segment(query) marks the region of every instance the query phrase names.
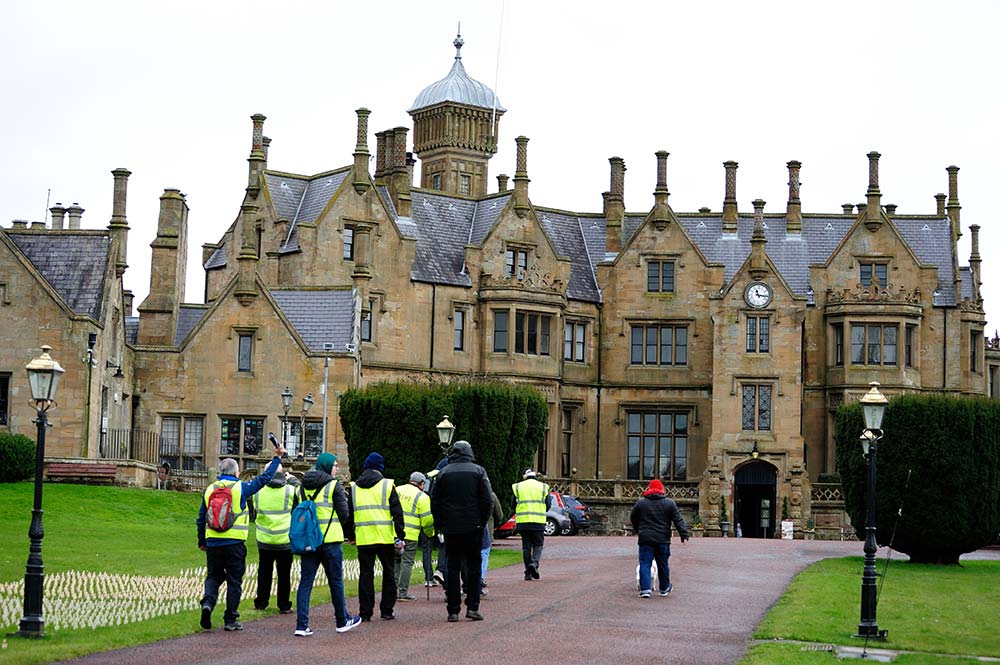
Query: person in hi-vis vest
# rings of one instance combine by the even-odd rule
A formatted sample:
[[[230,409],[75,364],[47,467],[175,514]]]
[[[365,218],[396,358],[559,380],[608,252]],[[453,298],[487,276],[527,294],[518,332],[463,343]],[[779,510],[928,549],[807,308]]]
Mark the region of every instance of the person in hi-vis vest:
[[[404,601],[417,600],[409,591],[409,586],[417,549],[421,536],[430,537],[434,536],[434,526],[429,495],[423,491],[427,479],[422,472],[416,471],[410,475],[409,483],[396,488],[404,514],[405,542],[403,551],[396,554],[395,561],[396,582],[398,591],[398,599]]]
[[[284,469],[280,464],[271,481],[254,496],[251,502],[259,560],[256,596],[254,602],[255,609],[264,610],[269,606],[274,569],[277,568],[277,606],[281,615],[293,612],[290,597],[290,574],[293,557],[290,549],[289,532],[292,510],[298,502],[296,487],[287,483]]]
[[[238,621],[239,613],[238,608],[242,595],[242,581],[246,566],[246,542],[249,530],[248,500],[270,481],[280,464],[280,457],[285,454],[285,449],[279,445],[275,451],[275,456],[261,474],[249,482],[241,482],[238,477],[239,467],[235,459],[227,458],[220,462],[218,479],[206,488],[196,522],[199,548],[206,552],[207,573],[201,605],[200,626],[206,630],[212,629],[211,614],[217,602],[220,586],[225,581],[227,588],[224,627],[226,631],[240,631],[244,626]],[[236,517],[232,527],[224,531],[215,531],[207,527],[207,505],[214,490],[221,486],[228,486],[232,495],[232,510]]]
[[[403,511],[392,479],[383,478],[384,459],[378,452],[372,452],[365,459],[362,472],[351,485],[349,500],[354,521],[359,567],[358,593],[360,617],[364,621],[370,621],[374,612],[375,599],[374,576],[374,564],[377,557],[382,567],[382,586],[379,606],[381,618],[385,620],[395,619],[394,610],[397,597],[397,591],[394,570],[395,551],[403,549],[405,533]]]
[[[540,578],[539,567],[544,541],[544,529],[546,521],[546,514],[551,504],[548,485],[537,480],[537,473],[529,467],[523,475],[523,480],[512,485],[516,501],[516,522],[517,530],[521,537],[525,580],[536,580]]]

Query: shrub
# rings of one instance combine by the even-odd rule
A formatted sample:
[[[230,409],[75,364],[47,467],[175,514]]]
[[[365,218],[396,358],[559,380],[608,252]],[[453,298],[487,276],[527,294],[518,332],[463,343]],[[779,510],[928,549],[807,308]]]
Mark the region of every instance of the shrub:
[[[892,548],[910,555],[911,561],[930,563],[957,563],[959,556],[994,542],[1000,529],[1000,403],[982,399],[960,398],[937,395],[903,395],[890,400],[883,421],[884,439],[878,444],[876,490],[876,540],[888,546],[896,528]],[[859,436],[864,428],[862,409],[857,403],[842,406],[837,414],[836,429],[837,458],[846,508],[859,537],[864,537],[865,513],[866,462],[862,457]],[[903,513],[896,522],[900,506]]]
[[[32,477],[34,472],[35,452],[35,443],[32,439],[20,434],[0,433],[0,482],[17,482]]]
[[[838,473],[818,473],[816,483],[824,483],[841,484],[841,475]]]
[[[351,474],[356,477],[368,452],[377,451],[385,458],[385,476],[402,485],[413,470],[428,471],[433,469],[442,457],[436,427],[445,413],[456,426],[454,440],[470,441],[477,462],[487,470],[494,490],[510,514],[513,508],[511,484],[520,480],[523,470],[534,463],[534,457],[544,436],[548,412],[547,400],[531,387],[498,383],[457,383],[431,386],[399,383],[384,383],[346,392],[341,398],[340,416],[348,447]]]

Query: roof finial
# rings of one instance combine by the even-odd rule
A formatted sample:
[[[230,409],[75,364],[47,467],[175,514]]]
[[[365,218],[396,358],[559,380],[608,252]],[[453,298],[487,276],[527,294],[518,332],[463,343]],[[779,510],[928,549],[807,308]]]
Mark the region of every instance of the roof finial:
[[[458,31],[457,36],[453,43],[456,48],[456,53],[455,60],[461,60],[461,49],[464,44],[461,34],[460,22],[459,20],[458,27]]]

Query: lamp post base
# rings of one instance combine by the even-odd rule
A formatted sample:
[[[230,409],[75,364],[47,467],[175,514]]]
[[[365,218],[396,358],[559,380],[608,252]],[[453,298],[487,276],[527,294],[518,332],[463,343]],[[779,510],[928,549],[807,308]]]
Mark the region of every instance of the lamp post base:
[[[879,630],[877,623],[868,624],[862,623],[858,625],[858,632],[852,637],[859,639],[866,639],[880,641],[887,641],[888,629]]]

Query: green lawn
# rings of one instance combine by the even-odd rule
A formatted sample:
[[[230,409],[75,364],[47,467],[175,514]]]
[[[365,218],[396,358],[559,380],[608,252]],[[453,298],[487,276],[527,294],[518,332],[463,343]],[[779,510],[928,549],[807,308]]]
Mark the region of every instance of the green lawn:
[[[960,659],[940,657],[931,654],[952,654],[968,656],[1000,656],[1000,632],[996,627],[1000,611],[1000,561],[968,561],[959,566],[935,566],[909,563],[898,559],[891,562],[879,602],[877,616],[879,628],[889,630],[887,642],[869,642],[870,647],[922,652],[893,661],[904,665],[965,662]],[[753,637],[758,640],[781,639],[840,645],[861,646],[863,641],[852,637],[859,620],[861,575],[864,561],[859,557],[823,560],[811,566],[797,577],[784,595],[766,616]],[[831,662],[831,653],[805,652],[797,645],[765,643],[754,645],[742,662],[746,664]],[[880,560],[878,569],[881,575],[884,563]]]
[[[196,518],[202,495],[149,490],[46,483],[43,496],[44,522],[43,559],[47,576],[70,571],[93,571],[119,574],[178,576],[182,570],[204,567],[206,555],[197,548]],[[199,610],[189,609],[135,623],[107,627],[51,630],[43,641],[8,638],[0,659],[4,663],[43,663],[198,632]],[[31,513],[33,485],[29,483],[0,484],[0,498],[8,523],[0,540],[0,584],[23,579],[29,544],[27,534]],[[245,586],[240,618],[244,621],[278,613],[274,605],[262,612],[252,609],[253,590]],[[521,551],[493,550],[490,568],[501,567],[520,561]],[[330,603],[328,588],[317,585],[312,595],[312,605]],[[412,586],[423,585],[423,574],[419,564],[415,567]],[[356,581],[345,582],[347,597],[357,596]],[[251,541],[248,548],[248,564],[257,562],[257,551]],[[357,559],[354,546],[344,545],[345,559]],[[221,625],[222,606],[217,608],[213,620]],[[16,629],[16,623],[0,627],[3,634]]]

